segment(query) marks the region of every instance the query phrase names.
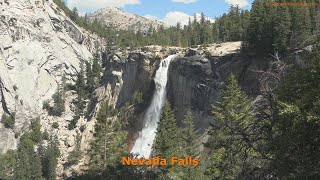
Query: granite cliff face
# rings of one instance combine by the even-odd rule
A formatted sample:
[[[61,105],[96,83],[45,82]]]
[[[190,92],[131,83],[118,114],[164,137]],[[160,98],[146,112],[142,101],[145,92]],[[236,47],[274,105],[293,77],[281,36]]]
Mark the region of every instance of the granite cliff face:
[[[118,108],[122,106],[130,99],[135,91],[141,91],[148,98],[148,94],[152,94],[152,78],[160,58],[156,55],[146,53],[102,53],[104,68],[103,83],[95,91],[92,105],[88,117],[81,117],[73,131],[67,128],[74,115],[73,110],[74,106],[73,101],[78,97],[73,90],[66,93],[65,112],[61,117],[50,116],[42,107],[44,101],[48,100],[52,101],[52,96],[62,82],[62,78],[65,74],[68,83],[73,83],[80,68],[80,63],[86,61],[90,63],[94,52],[98,51],[105,52],[105,41],[79,27],[66,16],[52,1],[23,0],[21,1],[0,1],[0,73],[0,117],[4,114],[11,114],[16,113],[15,125],[13,129],[6,128],[0,122],[0,154],[12,149],[16,149],[21,135],[28,130],[32,119],[40,117],[42,130],[58,137],[61,154],[57,169],[58,178],[69,177],[86,169],[88,164],[87,152],[90,148],[90,143],[93,137],[95,121],[95,116],[99,108],[99,103],[105,99],[109,100],[111,104]],[[76,146],[78,133],[80,136],[80,150],[84,153],[84,157],[75,165],[69,167],[65,166],[69,156]],[[56,129],[52,127],[53,122],[60,126]]]
[[[106,53],[104,61],[106,62],[105,67],[105,73],[103,79],[103,85],[108,87],[108,84],[115,84],[116,86],[110,88],[111,92],[115,92],[116,88],[118,92],[117,99],[113,100],[116,108],[121,108],[128,102],[132,99],[132,97],[135,92],[139,92],[143,94],[144,101],[141,106],[137,111],[136,115],[140,116],[148,105],[148,104],[152,97],[154,89],[154,85],[153,78],[156,71],[159,65],[161,59],[157,55],[153,54],[143,53],[131,53],[123,54]],[[131,126],[134,128],[139,128],[141,124],[142,117],[132,117],[127,121],[131,121]]]
[[[260,79],[262,74],[259,70],[267,70],[268,66],[268,62],[241,56],[240,54],[236,52],[229,54],[223,54],[220,56],[213,56],[193,50],[188,50],[186,53],[179,56],[173,61],[171,63],[169,71],[168,94],[168,99],[175,108],[176,116],[179,124],[180,124],[188,110],[191,110],[195,118],[195,124],[198,129],[203,130],[209,127],[209,122],[214,119],[211,113],[213,104],[220,99],[220,94],[224,87],[226,80],[230,73],[233,73],[237,76],[241,86],[246,93],[253,98],[255,98],[259,95],[260,89]]]
[[[62,165],[67,160],[69,152],[73,150],[75,145],[75,139],[78,129],[70,131],[66,128],[73,115],[72,108],[72,100],[77,97],[71,92],[67,92],[66,99],[66,111],[61,118],[48,116],[47,112],[41,108],[44,101],[52,99],[52,95],[56,92],[58,86],[62,83],[61,78],[65,75],[68,83],[72,83],[79,69],[80,62],[91,61],[93,53],[104,48],[104,41],[93,34],[85,31],[72,22],[52,1],[36,0],[7,1],[0,1],[0,92],[0,118],[4,113],[9,114],[16,113],[15,124],[14,129],[7,129],[0,122],[0,153],[3,153],[10,149],[16,149],[20,137],[24,132],[28,130],[30,123],[33,118],[40,117],[42,127],[42,131],[47,131],[58,136],[59,144],[62,154],[57,171],[60,175],[64,170]],[[83,135],[85,141],[88,132],[92,131],[93,125],[89,123],[87,128]],[[59,123],[59,129],[51,128],[54,122]],[[85,120],[81,119],[79,125],[86,124]]]
[[[106,8],[100,9],[93,13],[88,16],[91,21],[93,21],[96,19],[104,24],[108,27],[117,29],[118,30],[129,30],[146,32],[148,31],[150,27],[157,29],[161,26],[166,26],[165,24],[159,21],[148,19],[144,17],[135,14],[131,14],[126,12],[119,8],[115,7],[108,7]]]
[[[186,111],[190,108],[194,114],[197,128],[202,129],[208,128],[208,122],[213,119],[210,113],[212,104],[219,98],[219,94],[229,73],[232,72],[238,75],[240,83],[246,92],[254,97],[259,93],[259,74],[254,70],[266,68],[266,64],[240,55],[227,50],[221,53],[219,48],[214,47],[215,54],[200,53],[194,50],[187,50],[174,47],[166,48],[158,46],[144,47],[143,52],[105,52],[105,41],[79,27],[73,22],[50,0],[21,0],[17,1],[5,0],[0,0],[0,117],[4,114],[11,114],[16,113],[16,121],[13,129],[6,128],[0,122],[0,154],[10,149],[16,149],[21,135],[28,130],[31,120],[37,117],[41,119],[41,130],[58,136],[61,153],[59,160],[57,171],[59,178],[69,177],[80,172],[88,167],[89,157],[87,153],[90,148],[90,143],[93,137],[95,118],[101,101],[108,99],[115,108],[121,108],[130,100],[135,92],[141,92],[145,100],[128,121],[134,132],[141,129],[143,117],[143,113],[148,107],[155,88],[153,78],[161,60],[167,55],[177,53],[178,55],[172,62],[169,69],[168,100],[174,105],[178,122],[180,123]],[[52,117],[42,108],[43,102],[47,100],[51,100],[58,87],[62,82],[62,76],[66,77],[68,83],[73,83],[79,70],[81,62],[90,62],[96,50],[102,52],[103,77],[101,86],[95,90],[93,99],[88,109],[88,116],[80,118],[74,130],[68,130],[68,124],[72,120],[74,104],[72,102],[78,97],[74,91],[68,91],[66,95],[65,113],[60,117]],[[76,146],[78,134],[80,134],[80,149],[84,154],[83,158],[75,165],[69,167],[65,166],[69,156]],[[159,23],[152,22],[148,25],[160,26]],[[60,126],[56,129],[52,127],[53,122]],[[135,133],[131,133],[131,138],[135,139]],[[231,46],[232,51],[238,49]],[[149,27],[145,23],[142,27]],[[115,21],[120,23],[121,19]]]

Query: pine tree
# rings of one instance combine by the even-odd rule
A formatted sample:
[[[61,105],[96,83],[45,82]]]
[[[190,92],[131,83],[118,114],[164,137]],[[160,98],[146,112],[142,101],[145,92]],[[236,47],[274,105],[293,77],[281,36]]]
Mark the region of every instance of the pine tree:
[[[243,31],[241,37],[240,41],[241,40],[243,41],[247,40],[247,34],[248,30],[247,30],[249,25],[250,17],[250,11],[248,10],[245,10],[241,11],[241,20],[242,24],[241,24]]]
[[[99,59],[99,55],[100,54],[96,53],[93,60],[92,69],[94,80],[94,87],[97,88],[100,82],[102,69],[100,64],[99,61],[100,57]]]
[[[200,137],[196,132],[191,111],[188,111],[183,122],[184,127],[181,134],[182,136],[182,147],[184,150],[184,157],[188,156],[194,158],[199,158],[200,154]],[[200,169],[197,167],[191,166],[187,166],[183,168],[184,175],[184,179],[195,179],[199,178],[200,174]]]
[[[182,141],[180,132],[176,124],[176,119],[175,121],[174,113],[169,103],[166,103],[164,107],[163,106],[163,111],[161,116],[160,121],[158,124],[156,137],[153,145],[154,155],[155,156],[159,156],[160,158],[164,158],[168,160],[173,156],[180,157],[182,156],[182,152],[180,149],[181,143]],[[176,165],[171,166],[168,162],[167,166],[163,166],[159,167],[160,172],[160,179],[169,179],[174,177],[177,176],[177,172],[181,171],[180,167]]]
[[[82,110],[84,107],[85,90],[85,80],[84,69],[84,65],[82,61],[80,64],[80,71],[77,76],[76,85],[76,89],[78,96],[77,101],[77,105],[80,110]]]
[[[54,110],[56,115],[59,116],[61,116],[65,110],[65,101],[63,97],[64,97],[64,93],[63,91],[59,89],[59,88],[58,86],[58,90],[57,92],[53,97],[55,104],[54,109],[56,110]]]
[[[58,159],[57,159],[60,155],[60,151],[58,147],[58,141],[56,135],[55,137],[51,137],[47,148],[46,149],[44,154],[43,165],[43,173],[44,177],[48,180],[55,180],[56,178],[56,168],[58,163]]]
[[[85,106],[84,100],[85,100],[86,93],[86,88],[84,66],[83,62],[80,62],[80,71],[77,76],[77,79],[75,85],[75,89],[77,93],[78,96],[75,103],[75,107],[73,120],[69,123],[68,128],[70,129],[74,129],[77,123],[79,118],[83,115],[83,110]]]
[[[40,121],[40,117],[39,117],[35,119],[31,122],[31,129],[32,131],[30,133],[30,137],[32,141],[36,143],[40,143],[40,142],[42,139],[42,133],[40,129],[41,127]]]
[[[30,137],[30,133],[25,133],[20,139],[20,143],[18,147],[17,154],[17,162],[16,167],[14,173],[14,179],[19,180],[39,180],[43,179],[42,176],[42,172],[41,163],[40,159],[34,151],[34,143]]]
[[[0,170],[0,179],[8,180],[13,178],[13,173],[12,171],[16,165],[16,152],[11,150],[10,149],[7,153],[3,154],[0,155],[0,163],[1,161]]]
[[[315,29],[315,34],[318,36],[320,36],[320,11],[318,10],[315,14],[315,26],[316,24]]]
[[[15,113],[10,114],[12,115],[6,115],[8,114],[4,113],[1,118],[1,122],[2,122],[5,128],[9,128],[13,129],[15,124]]]
[[[30,158],[29,161],[29,166],[31,166],[31,180],[43,180],[42,173],[42,166],[40,158],[36,153],[33,153]]]
[[[194,126],[193,117],[191,111],[188,111],[183,122],[184,127],[182,130],[183,140],[182,138],[183,144],[183,148],[184,146],[186,156],[196,157],[200,155],[199,146],[199,141],[200,137],[197,133]]]
[[[316,34],[316,15],[318,10],[317,8],[319,7],[315,6],[310,6],[309,9],[310,14],[311,30],[312,34]],[[316,0],[308,0],[308,3],[312,3],[315,4],[316,2]]]
[[[28,152],[24,147],[20,147],[17,152],[17,163],[14,172],[14,179],[19,180],[31,180],[31,168],[29,160],[29,156]]]
[[[169,159],[173,156],[178,156],[179,154],[179,135],[173,110],[171,108],[170,104],[166,103],[163,109],[162,115],[157,129],[157,133],[153,149],[155,150],[155,156],[159,156],[163,158]]]
[[[310,12],[308,7],[291,7],[292,19],[292,34],[291,38],[292,46],[295,48],[301,46],[305,39],[306,40],[311,34],[311,19]]]
[[[78,16],[78,11],[76,7],[75,6],[72,10],[72,12],[70,14],[70,18],[74,21],[76,21],[79,15]]]
[[[48,101],[45,101],[43,104],[43,109],[45,109],[47,110],[49,115],[52,116],[62,116],[62,115],[65,110],[65,90],[64,88],[60,88],[60,86],[58,86],[57,91],[52,97],[54,102],[54,105],[52,106],[50,106]],[[65,86],[66,85],[62,86],[65,87]]]
[[[250,129],[254,119],[252,113],[252,108],[251,103],[247,96],[242,92],[234,75],[232,73],[228,79],[226,85],[226,89],[222,94],[222,101],[217,103],[212,113],[216,119],[216,122],[212,123],[210,133],[211,137],[208,143],[212,150],[212,163],[210,166],[210,170],[214,178],[225,179],[239,179],[241,174],[247,174],[244,172],[250,165],[250,157],[255,151],[253,150]]]
[[[249,44],[254,50],[258,55],[262,55],[266,54],[270,52],[272,48],[272,37],[271,33],[272,33],[271,29],[272,27],[270,23],[271,23],[271,21],[272,7],[266,7],[264,3],[257,0],[253,2],[252,7],[250,18],[250,21],[248,29],[248,39]]]
[[[196,14],[194,14],[194,18],[192,24],[192,43],[190,44],[195,45],[199,45],[200,43],[200,25],[198,21],[197,20]]]
[[[320,46],[315,46],[311,55],[306,57],[306,66],[302,68],[297,66],[292,67],[284,78],[277,92],[278,97],[277,108],[277,114],[275,115],[274,126],[272,129],[272,140],[270,143],[272,154],[274,158],[271,165],[274,170],[276,175],[281,179],[308,179],[319,173],[320,165],[319,167],[320,155],[318,149],[320,148],[319,137],[320,130],[319,126],[320,122],[320,102],[319,98],[320,80]]]
[[[102,105],[98,113],[97,118],[97,122],[95,126],[94,141],[92,142],[91,161],[90,166],[92,170],[99,173],[103,172],[107,170],[107,166],[109,167],[118,168],[121,158],[126,152],[126,147],[125,140],[127,133],[122,130],[122,125],[116,115],[118,114],[114,108],[108,104],[108,99],[102,103]]]
[[[86,62],[86,93],[88,96],[92,94],[95,88],[95,80],[91,65],[90,63]]]
[[[76,137],[75,141],[75,145],[73,149],[69,154],[68,159],[68,161],[66,165],[69,166],[75,165],[79,163],[79,161],[82,157],[82,151],[80,149],[82,136],[81,135],[78,131]]]
[[[279,6],[281,7],[276,7],[273,20],[273,45],[274,51],[278,51],[278,52],[282,53],[286,51],[287,47],[289,47],[289,39],[291,24],[291,19],[288,7],[283,7]]]

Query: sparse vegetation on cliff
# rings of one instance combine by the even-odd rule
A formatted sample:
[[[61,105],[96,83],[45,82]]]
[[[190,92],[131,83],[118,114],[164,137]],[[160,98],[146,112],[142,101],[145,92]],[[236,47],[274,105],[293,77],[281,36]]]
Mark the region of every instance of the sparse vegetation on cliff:
[[[5,128],[9,128],[13,129],[15,124],[15,113],[13,113],[10,115],[8,115],[4,113],[1,118],[1,122],[2,122]]]
[[[41,180],[45,178],[49,180],[56,180],[56,175],[57,159],[60,155],[58,147],[56,138],[50,138],[46,147],[45,145],[44,147],[43,134],[40,130],[40,119],[36,117],[32,122],[30,129],[30,131],[23,134],[20,139],[20,142],[16,151],[10,151],[3,155],[0,155],[0,159],[1,163],[0,168],[0,178],[7,180],[13,179],[18,180]],[[37,147],[37,152],[35,152],[35,147]]]
[[[52,116],[62,116],[65,110],[65,103],[64,94],[64,90],[59,89],[59,86],[58,89],[56,93],[52,96],[54,102],[53,106],[50,106],[49,101],[45,101],[43,104],[43,109],[46,109],[49,115]]]

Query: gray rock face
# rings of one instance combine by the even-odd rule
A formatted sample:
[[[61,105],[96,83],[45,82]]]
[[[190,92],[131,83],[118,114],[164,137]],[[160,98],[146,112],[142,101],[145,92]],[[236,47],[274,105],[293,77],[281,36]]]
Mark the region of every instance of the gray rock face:
[[[112,82],[120,83],[118,82],[123,81],[123,85],[119,96],[116,105],[118,107],[123,105],[132,98],[132,96],[135,91],[139,91],[144,93],[148,91],[150,87],[152,79],[160,59],[155,56],[148,56],[143,53],[135,53],[121,54],[107,53],[104,60],[106,69],[105,70],[105,74],[103,78],[103,83],[106,84]],[[110,84],[116,84],[112,83]]]
[[[14,138],[14,134],[22,132],[28,128],[31,119],[43,115],[42,104],[45,100],[50,99],[60,83],[63,75],[66,75],[68,80],[72,80],[74,76],[79,70],[80,61],[90,61],[93,52],[95,52],[98,44],[103,44],[101,40],[78,27],[51,1],[33,0],[21,0],[19,1],[8,1],[0,3],[0,102],[0,116],[6,112],[7,114],[16,113],[16,121],[14,130],[4,128],[0,122],[0,152],[4,152],[10,149],[15,149],[18,139]]]
[[[107,8],[101,9],[89,15],[89,18],[92,22],[96,19],[102,22],[108,27],[114,28],[120,30],[126,30],[130,29],[130,30],[147,32],[151,26],[156,29],[158,29],[161,25],[165,26],[165,24],[161,22],[154,20],[148,19],[144,17],[133,14],[128,13],[124,11],[119,8],[113,7],[109,7]]]
[[[190,109],[194,113],[195,119],[195,124],[197,128],[203,129],[208,127],[208,122],[207,117],[210,112],[210,103],[213,100],[218,98],[218,90],[220,87],[220,83],[218,79],[213,77],[212,67],[210,61],[206,58],[199,55],[194,55],[196,56],[180,57],[177,58],[171,63],[169,71],[168,94],[168,98],[171,103],[176,109],[176,115],[177,119],[181,124],[181,120],[184,118],[184,114]]]
[[[105,87],[109,87],[111,92],[117,92],[116,99],[112,100],[114,101],[116,109],[122,107],[128,102],[132,100],[132,97],[135,92],[142,92],[144,101],[139,109],[136,109],[135,115],[127,120],[134,126],[131,128],[137,129],[141,128],[143,118],[141,118],[143,112],[148,106],[148,104],[151,100],[153,94],[154,88],[154,84],[153,79],[155,72],[159,65],[160,61],[159,57],[155,54],[151,55],[142,53],[115,54],[111,53],[105,55],[105,71],[103,79],[103,83]]]
[[[17,145],[17,143],[14,136],[14,132],[8,129],[3,128],[1,129],[0,130],[0,144],[3,145],[0,150],[0,155],[1,153],[5,153],[8,149],[15,149]],[[8,143],[9,142],[11,143]]]
[[[181,56],[176,58],[171,64],[169,69],[168,96],[169,101],[174,105],[176,112],[176,116],[179,124],[184,118],[184,116],[189,109],[193,112],[196,127],[201,130],[209,127],[209,122],[214,119],[211,114],[212,109],[211,105],[220,99],[220,92],[224,87],[227,78],[232,71],[239,79],[240,84],[248,95],[254,97],[259,94],[259,90],[260,86],[259,82],[261,75],[255,70],[261,70],[268,67],[268,63],[265,61],[263,62],[256,59],[247,59],[237,54],[231,54],[219,57],[206,57],[194,51],[190,52],[183,57]]]

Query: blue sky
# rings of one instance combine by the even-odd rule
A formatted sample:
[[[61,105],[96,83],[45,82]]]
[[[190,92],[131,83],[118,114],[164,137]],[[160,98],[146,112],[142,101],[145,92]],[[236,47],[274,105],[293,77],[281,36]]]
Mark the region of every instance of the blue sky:
[[[244,9],[250,9],[253,0],[65,0],[67,4],[70,8],[77,7],[81,13],[88,12],[92,12],[100,8],[103,8],[109,6],[115,6],[120,7],[124,10],[128,12],[155,19],[165,22],[169,24],[173,24],[180,20],[184,24],[190,15],[191,16],[196,13],[203,13],[210,18],[214,19],[216,17],[221,15],[225,12],[227,12],[231,4],[237,4]]]

